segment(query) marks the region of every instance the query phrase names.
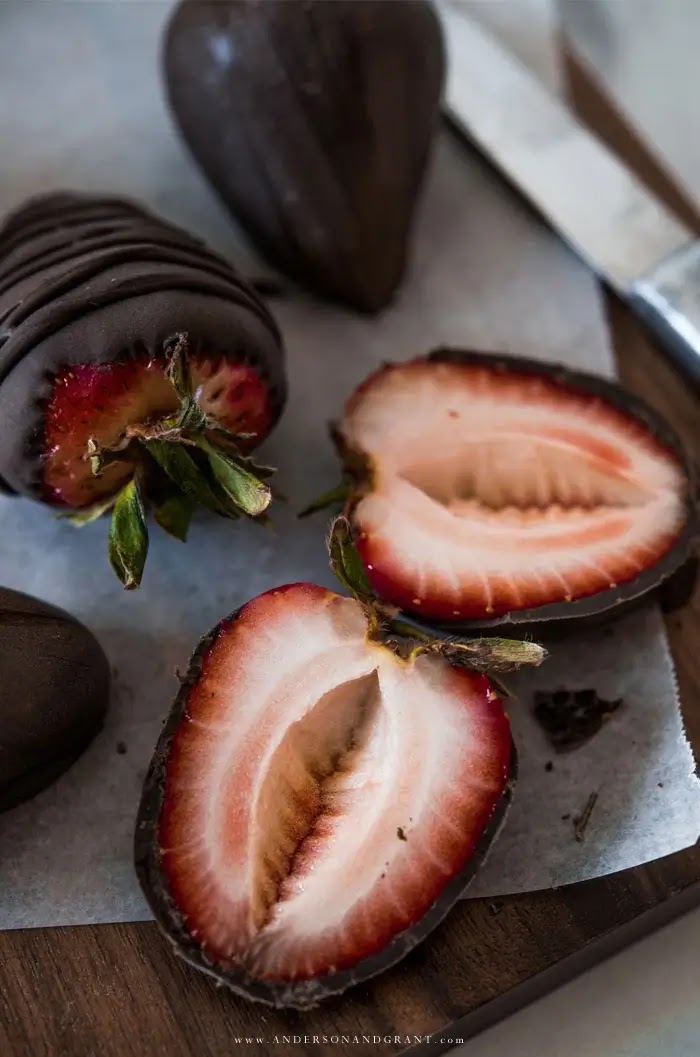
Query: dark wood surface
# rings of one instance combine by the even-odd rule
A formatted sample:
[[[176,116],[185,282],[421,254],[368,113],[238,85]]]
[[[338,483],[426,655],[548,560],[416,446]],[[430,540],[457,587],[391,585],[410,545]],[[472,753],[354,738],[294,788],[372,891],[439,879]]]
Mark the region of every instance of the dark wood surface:
[[[347,1055],[441,1052],[440,1045],[413,1045],[409,1037],[437,1033],[448,1049],[451,1040],[466,1038],[656,925],[700,900],[700,848],[696,847],[650,865],[580,885],[492,902],[483,899],[460,904],[433,937],[394,970],[309,1014],[281,1013],[240,1001],[177,961],[153,924],[88,927],[0,933],[0,1055],[6,1057],[202,1057],[322,1054]],[[646,340],[626,310],[610,298],[609,315],[622,374],[627,383],[672,418],[700,459],[700,401]],[[584,73],[569,56],[571,95],[581,111],[697,229],[697,218],[659,170],[655,168]],[[700,591],[688,605],[667,618],[688,729],[697,754],[700,744]],[[329,1041],[346,1035],[350,1041]]]

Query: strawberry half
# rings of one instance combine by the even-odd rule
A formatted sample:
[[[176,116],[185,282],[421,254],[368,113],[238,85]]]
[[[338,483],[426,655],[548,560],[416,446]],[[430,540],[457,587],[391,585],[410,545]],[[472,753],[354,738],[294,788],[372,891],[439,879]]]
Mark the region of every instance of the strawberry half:
[[[160,740],[146,780],[136,831],[137,874],[155,915],[183,958],[250,999],[303,1008],[381,971],[400,959],[442,919],[471,878],[496,832],[509,799],[514,767],[510,728],[500,700],[486,675],[454,664],[430,648],[378,640],[363,604],[309,583],[284,586],[255,598],[218,626],[200,644]]]
[[[272,495],[248,456],[266,436],[280,415],[286,392],[280,334],[265,305],[229,264],[191,236],[131,202],[63,193],[35,198],[11,215],[0,229],[0,421],[4,427],[0,452],[0,486],[7,492],[30,496],[74,516],[80,525],[113,508],[109,558],[126,587],[139,586],[147,549],[146,508],[151,505],[162,528],[183,539],[193,507],[199,503],[224,516],[261,515]]]
[[[669,426],[637,398],[611,382],[553,365],[511,357],[443,350],[428,357],[383,367],[362,384],[348,400],[336,437],[350,483],[348,510],[358,548],[375,592],[386,601],[429,621],[485,625],[595,615],[613,610],[659,586],[688,559],[697,535],[697,515],[690,470],[680,442]]]

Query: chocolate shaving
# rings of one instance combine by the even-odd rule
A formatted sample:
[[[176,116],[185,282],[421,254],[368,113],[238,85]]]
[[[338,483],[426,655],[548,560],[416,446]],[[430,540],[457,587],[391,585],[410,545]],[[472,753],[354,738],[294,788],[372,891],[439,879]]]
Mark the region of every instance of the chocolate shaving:
[[[573,821],[574,829],[574,834],[576,842],[583,842],[585,838],[585,833],[598,798],[598,792],[592,792],[589,797],[581,815],[574,817]]]
[[[595,689],[571,690],[563,688],[552,691],[537,691],[534,696],[534,714],[554,748],[559,752],[574,749],[588,741],[600,730],[603,724],[623,704],[622,699],[605,700],[600,697]]]

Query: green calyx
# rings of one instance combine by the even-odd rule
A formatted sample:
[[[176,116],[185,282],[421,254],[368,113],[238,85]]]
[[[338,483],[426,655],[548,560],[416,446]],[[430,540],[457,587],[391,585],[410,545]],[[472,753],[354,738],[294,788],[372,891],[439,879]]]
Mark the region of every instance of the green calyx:
[[[298,517],[303,518],[321,511],[346,512],[358,497],[371,487],[375,472],[371,458],[366,454],[350,447],[337,423],[330,423],[330,436],[342,466],[342,476],[338,484],[315,498],[299,512]]]
[[[381,601],[373,590],[363,563],[354,541],[351,527],[346,517],[340,516],[332,522],[327,543],[331,569],[342,584],[363,606],[368,617],[369,636],[406,660],[412,661],[421,654],[431,654],[444,657],[452,663],[488,673],[513,671],[523,666],[539,666],[545,659],[548,653],[540,644],[527,640],[515,640],[497,637],[458,638],[435,635],[402,618],[398,609]]]
[[[267,482],[275,470],[255,463],[240,450],[248,436],[229,433],[216,422],[209,420],[197,401],[188,365],[186,336],[181,334],[168,359],[166,374],[180,400],[179,410],[173,415],[153,421],[129,426],[117,446],[109,449],[101,448],[93,437],[88,442],[85,455],[94,476],[99,477],[107,464],[115,461],[128,463],[134,467],[133,478],[117,493],[67,517],[75,524],[84,525],[111,510],[109,537],[109,557],[116,574],[128,591],[140,585],[148,549],[147,512],[152,511],[157,524],[176,539],[185,542],[194,508],[201,506],[221,516],[234,520],[242,516],[263,522],[273,492]]]

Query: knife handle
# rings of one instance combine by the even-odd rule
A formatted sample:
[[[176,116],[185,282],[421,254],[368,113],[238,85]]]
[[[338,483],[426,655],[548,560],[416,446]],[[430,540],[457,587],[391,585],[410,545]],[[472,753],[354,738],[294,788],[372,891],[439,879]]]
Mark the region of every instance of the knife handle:
[[[657,339],[677,365],[696,386],[700,387],[700,241],[692,241],[661,262],[634,283],[626,298],[633,310]]]

